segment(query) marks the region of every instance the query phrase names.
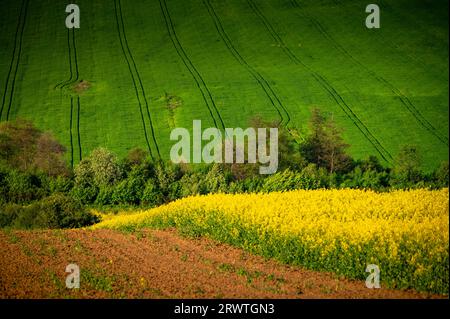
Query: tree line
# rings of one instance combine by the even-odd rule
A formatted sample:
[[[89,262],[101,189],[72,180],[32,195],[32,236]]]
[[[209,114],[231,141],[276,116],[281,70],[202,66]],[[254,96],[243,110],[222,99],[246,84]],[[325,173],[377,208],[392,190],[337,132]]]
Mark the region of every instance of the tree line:
[[[181,164],[175,165],[169,162],[153,162],[146,151],[135,147],[122,159],[105,148],[97,148],[72,169],[68,166],[64,156],[66,150],[50,133],[39,130],[30,121],[20,120],[0,123],[0,227],[33,228],[43,228],[78,227],[94,223],[99,219],[86,208],[97,207],[114,210],[137,206],[152,207],[186,196],[218,192],[231,193],[284,191],[299,189],[338,188],[357,188],[384,191],[394,189],[423,188],[438,188],[449,187],[449,164],[445,162],[431,172],[423,172],[420,152],[416,146],[406,144],[399,152],[392,167],[383,166],[376,156],[369,156],[365,159],[353,159],[348,152],[349,146],[342,137],[342,131],[331,118],[327,118],[319,109],[313,109],[309,123],[308,132],[302,140],[296,132],[279,127],[279,171],[269,176],[260,175],[256,164],[199,164],[195,165]],[[268,123],[256,117],[251,123],[252,127],[275,127],[277,123]]]

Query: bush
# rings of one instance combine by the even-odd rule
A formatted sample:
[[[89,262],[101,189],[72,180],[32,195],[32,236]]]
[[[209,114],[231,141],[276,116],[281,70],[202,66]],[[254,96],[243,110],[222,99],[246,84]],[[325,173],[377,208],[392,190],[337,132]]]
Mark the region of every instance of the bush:
[[[38,205],[43,215],[44,224],[49,228],[77,228],[93,224],[99,221],[98,217],[84,210],[81,204],[70,197],[62,194],[55,194],[42,200]]]
[[[80,203],[68,196],[61,194],[54,194],[28,206],[23,206],[11,204],[5,206],[0,209],[0,223],[1,227],[8,227],[24,229],[36,229],[77,228],[92,225],[100,220],[97,216],[84,210]]]
[[[197,173],[187,173],[182,177],[180,181],[180,185],[181,189],[180,194],[181,197],[185,197],[195,195],[206,194],[207,192],[207,187],[201,174]]]
[[[280,191],[285,191],[297,189],[301,184],[302,180],[302,176],[300,174],[293,172],[288,169],[277,173],[266,178],[263,185],[262,190],[263,192]]]
[[[48,132],[43,132],[36,128],[31,122],[18,119],[0,123],[0,161],[4,162],[7,166],[22,172],[29,172],[33,173],[42,172],[49,176],[68,175],[69,171],[66,163],[64,159],[65,148]]]
[[[91,168],[93,172],[93,176],[95,185],[98,186],[112,184],[119,180],[122,174],[118,159],[116,155],[104,148],[98,148],[91,153],[90,158]]]
[[[51,178],[48,180],[48,184],[49,190],[51,194],[56,193],[63,193],[68,194],[73,187],[74,185],[73,179],[67,177],[61,176],[59,176],[55,178]]]
[[[391,173],[391,186],[395,188],[409,188],[414,187],[416,183],[424,180],[424,175],[420,168],[422,163],[422,158],[420,153],[417,147],[413,145],[406,145],[401,148],[399,153],[396,158],[394,167]]]
[[[436,169],[433,175],[434,179],[435,179],[436,187],[448,187],[449,185],[449,163],[447,160],[446,162],[442,162],[440,166]]]
[[[147,181],[141,200],[141,203],[146,206],[150,206],[152,207],[157,206],[163,203],[164,201],[163,197],[155,182],[155,181],[151,180],[151,179]]]
[[[254,176],[256,177],[247,178],[243,180],[241,180],[235,181],[230,183],[228,189],[227,193],[245,193],[258,192],[262,189],[265,179],[260,177]]]
[[[310,164],[304,168],[301,172],[302,177],[301,181],[301,185],[299,185],[299,188],[304,189],[311,189],[328,188],[330,184],[330,177],[327,171],[323,168],[319,168],[314,164]]]
[[[97,187],[89,185],[85,185],[83,186],[79,185],[75,185],[70,192],[70,196],[77,200],[83,204],[89,204],[94,203],[98,194],[99,190]]]
[[[206,192],[210,193],[225,192],[228,183],[222,166],[218,164],[213,164],[210,169],[204,178]]]
[[[145,186],[145,182],[143,178],[138,176],[131,175],[126,179],[122,181],[115,186],[114,191],[112,195],[112,202],[116,204],[126,204],[139,205],[141,200],[142,194]]]
[[[159,165],[155,168],[156,178],[158,184],[158,188],[165,200],[171,201],[180,198],[181,194],[181,185],[179,181],[182,178],[183,174],[179,165],[174,165],[170,163],[164,166],[163,165]]]
[[[364,171],[358,166],[352,171],[344,177],[344,181],[340,185],[341,188],[358,188],[378,190],[383,190],[389,186],[389,174],[383,171],[379,172],[371,169]]]
[[[98,194],[95,200],[95,204],[101,206],[105,206],[110,205],[113,203],[113,199],[114,187],[110,186],[104,186],[99,189]]]
[[[22,209],[22,206],[17,204],[13,204],[9,203],[2,206],[0,206],[0,228],[2,228],[7,227],[12,225],[14,221],[20,213]]]
[[[89,157],[82,160],[76,167],[74,171],[75,175],[75,183],[80,186],[84,186],[89,185],[99,187],[106,185],[114,184],[116,181],[120,180],[122,173],[121,167],[117,158],[113,153],[103,148],[99,148],[94,150]]]
[[[24,173],[14,170],[10,170],[3,178],[2,193],[3,200],[4,202],[17,203],[21,204],[24,203],[28,203],[35,200],[38,200],[47,195],[47,190],[43,187],[41,178],[39,176],[29,173]]]

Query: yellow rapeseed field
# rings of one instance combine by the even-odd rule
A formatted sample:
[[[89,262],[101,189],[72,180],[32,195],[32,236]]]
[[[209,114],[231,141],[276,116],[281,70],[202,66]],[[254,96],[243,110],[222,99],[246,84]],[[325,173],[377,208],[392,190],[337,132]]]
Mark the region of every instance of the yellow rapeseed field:
[[[208,236],[284,262],[302,265],[312,269],[332,271],[353,278],[364,279],[368,274],[364,272],[367,264],[377,264],[381,271],[381,282],[392,287],[411,288],[448,294],[449,260],[449,210],[448,189],[434,190],[393,191],[388,193],[377,193],[373,191],[342,189],[344,190],[302,190],[264,194],[216,194],[186,198],[152,209],[106,219],[92,228],[133,229],[143,227],[176,227],[186,234]]]

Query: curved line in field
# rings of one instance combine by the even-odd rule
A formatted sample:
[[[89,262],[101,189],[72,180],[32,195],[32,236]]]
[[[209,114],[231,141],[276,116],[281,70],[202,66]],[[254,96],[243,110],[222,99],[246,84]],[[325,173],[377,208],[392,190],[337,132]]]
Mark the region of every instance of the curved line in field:
[[[147,146],[152,160],[154,160],[153,154],[151,149],[150,144],[148,137],[147,130],[143,113],[141,100],[139,94],[139,93],[134,75],[131,66],[130,62],[125,49],[124,46],[120,29],[119,23],[119,19],[117,7],[117,2],[118,1],[114,0],[116,22],[118,34],[119,39],[122,51],[128,67],[131,77],[135,91],[135,95],[137,99],[139,107],[144,134]]]
[[[390,153],[370,131],[367,127],[359,118],[336,90],[324,77],[317,73],[312,74],[318,82],[324,82],[320,84],[326,89],[336,102],[357,127],[363,135],[374,147],[380,155],[385,161],[389,163],[393,158]]]
[[[122,32],[126,49],[132,62],[135,71],[141,90],[142,95],[145,105],[147,116],[148,117],[151,131],[152,139],[154,143],[159,159],[161,159],[159,147],[156,138],[153,124],[150,112],[149,107],[144,88],[138,69],[131,51],[129,47],[128,41],[126,35],[124,22],[123,17],[121,4],[121,0],[117,0],[118,4],[120,21],[121,21]]]
[[[217,122],[212,110],[211,105],[219,119],[222,129],[225,130],[225,124],[212,96],[212,94],[202,76],[188,56],[180,42],[177,35],[165,0],[160,0],[160,5],[163,16],[169,36],[174,47],[178,55],[196,83],[202,95],[204,101],[209,111],[210,115],[213,120],[215,127],[218,128]]]
[[[72,43],[74,54],[73,54],[75,69],[75,74],[76,74],[75,78],[67,82],[61,86],[61,89],[77,82],[79,78],[79,72],[77,54],[76,45],[75,28],[72,28]],[[71,71],[71,75],[72,73],[72,63],[70,63]]]
[[[71,166],[73,169],[74,163],[74,156],[73,137],[72,129],[73,123],[73,97],[71,97],[70,100],[71,107],[70,108],[70,125],[69,129],[70,139],[71,160]]]
[[[55,85],[54,89],[58,88],[58,87],[71,82],[73,77],[72,62],[72,56],[70,40],[70,29],[67,29],[67,38],[68,50],[68,54],[69,68],[70,76],[68,80],[65,80]]]
[[[281,120],[280,125],[286,126],[290,121],[290,116],[287,110],[284,106],[279,98],[265,78],[257,71],[251,66],[246,61],[235,47],[225,31],[219,17],[217,15],[209,0],[202,0],[205,6],[214,23],[216,29],[219,35],[229,51],[232,55],[240,64],[244,66],[261,87],[270,101],[272,105],[276,110]],[[286,115],[287,119],[285,123],[283,123],[285,120],[283,116],[279,107],[282,109]],[[280,107],[276,106],[277,103]]]
[[[20,65],[20,61],[22,50],[23,37],[26,21],[29,3],[29,0],[26,0],[25,10],[24,12],[23,21],[20,33],[19,42],[19,48],[14,73],[11,85],[11,89],[9,101],[7,110],[6,121],[8,121],[11,108],[14,96],[15,84],[19,66]]]
[[[442,136],[438,131],[421,113],[417,108],[409,99],[406,95],[401,92],[398,88],[371,69],[364,64],[352,55],[340,44],[335,40],[318,20],[313,17],[306,15],[310,20],[316,28],[327,40],[331,42],[334,47],[348,57],[349,59],[362,68],[370,75],[378,81],[388,87],[399,99],[401,103],[411,114],[422,127],[427,131],[434,136],[441,142],[448,146],[449,146],[449,141],[446,136]]]
[[[20,28],[22,21],[22,16],[26,1],[27,0],[23,0],[21,6],[18,20],[15,34],[14,39],[14,46],[13,50],[10,64],[8,72],[5,83],[5,87],[4,92],[2,99],[2,103],[0,111],[0,121],[2,116],[4,107],[6,101],[6,97],[10,78],[16,56],[17,42],[18,37]]]
[[[81,109],[80,103],[80,99],[78,95],[77,98],[77,135],[79,151],[79,160],[81,163],[82,159],[82,148],[80,134],[80,107]]]
[[[328,92],[336,103],[344,112],[363,135],[367,139],[386,162],[390,162],[388,158],[392,159],[391,155],[358,117],[355,113],[343,98],[329,82],[325,77],[315,71],[305,64],[287,47],[279,34],[275,30],[268,19],[264,15],[253,1],[254,0],[247,0],[248,3],[253,12],[261,19],[265,27],[272,37],[280,46],[287,57],[294,63],[302,66],[309,71],[314,78],[324,90]]]

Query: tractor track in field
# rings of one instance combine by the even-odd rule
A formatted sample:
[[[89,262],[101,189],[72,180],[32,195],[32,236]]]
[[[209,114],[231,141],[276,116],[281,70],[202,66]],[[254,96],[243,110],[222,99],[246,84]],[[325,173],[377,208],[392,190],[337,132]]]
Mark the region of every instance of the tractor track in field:
[[[58,88],[62,90],[64,88],[75,83],[79,80],[79,67],[76,46],[75,28],[70,29],[69,28],[67,34],[68,54],[69,66],[70,78],[57,84],[54,89]],[[75,160],[74,157],[74,142],[73,131],[74,121],[73,117],[74,109],[74,96],[70,95],[70,115],[69,126],[70,124],[69,133],[70,137],[71,159],[70,158],[71,167],[73,168]],[[82,147],[80,135],[80,111],[81,107],[80,98],[78,94],[76,96],[76,127],[75,127],[77,138],[78,156],[80,162],[82,159]]]
[[[140,100],[139,93],[133,72],[131,68],[131,65],[125,50],[120,30],[119,21],[117,10],[116,1],[114,0],[117,29],[120,43],[122,51],[128,67],[132,79],[134,90],[135,88],[135,94],[138,102],[143,128],[145,138],[148,150],[152,159],[154,159],[150,144],[148,137],[145,121],[143,112],[142,108],[142,104]]]
[[[325,88],[339,106],[344,112],[352,121],[359,130],[374,147],[380,155],[386,162],[390,163],[393,159],[392,155],[370,131],[367,127],[359,118],[353,111],[343,98],[329,82],[323,77],[319,74],[315,73],[313,75],[318,82],[321,83],[322,87]]]
[[[11,82],[11,86],[9,99],[7,109],[6,117],[6,121],[8,121],[12,103],[14,95],[15,84],[21,57],[23,37],[28,9],[29,4],[29,0],[23,0],[21,7],[17,26],[14,39],[14,47],[10,64],[8,74],[6,79],[5,86],[0,113],[0,120],[1,120],[5,106],[6,102],[6,97],[8,93],[8,88],[11,76],[13,74]],[[16,49],[18,52],[16,58]],[[14,68],[14,60],[16,63]]]
[[[318,73],[300,60],[285,44],[281,37],[276,31],[268,19],[264,15],[253,1],[254,0],[247,0],[248,3],[254,14],[258,16],[271,36],[280,46],[287,57],[295,64],[300,65],[310,72],[313,77],[319,84],[332,98],[363,135],[371,144],[386,162],[390,162],[392,160],[392,156],[386,148],[381,143],[370,131],[364,123],[359,118],[343,98],[324,76]],[[291,1],[291,3],[295,3]]]
[[[70,101],[71,105],[70,110],[70,121],[69,126],[70,142],[71,160],[71,168],[75,167],[74,166],[74,154],[73,135],[73,129],[72,131],[73,123],[73,106],[74,108],[73,101],[73,97],[71,97]]]
[[[68,50],[68,54],[69,68],[70,76],[68,80],[65,80],[59,83],[54,86],[54,89],[56,89],[61,86],[68,82],[72,81],[73,77],[72,62],[72,55],[70,41],[70,29],[67,29],[67,38]]]
[[[220,122],[220,125],[224,131],[225,129],[225,125],[220,113],[217,107],[210,91],[208,87],[200,73],[190,59],[180,42],[177,35],[165,0],[159,0],[160,6],[167,30],[171,41],[174,47],[177,54],[193,78],[197,85],[202,95],[204,101],[207,107],[216,128],[219,128],[217,122]],[[213,114],[213,108],[218,118],[218,121]]]
[[[117,29],[122,51],[128,67],[135,90],[135,94],[138,101],[146,143],[152,159],[154,158],[147,131],[147,126],[145,122],[143,107],[141,100],[142,99],[145,106],[150,128],[153,143],[156,150],[156,156],[161,159],[159,147],[156,140],[154,128],[144,87],[138,69],[131,51],[129,47],[126,35],[122,11],[121,2],[120,0],[114,0],[115,13]],[[139,88],[137,87],[139,82]]]
[[[387,80],[369,68],[364,64],[357,59],[352,55],[340,44],[335,40],[317,19],[310,17],[311,22],[312,21],[316,28],[327,40],[331,42],[336,49],[345,55],[356,64],[362,68],[370,75],[379,82],[383,84],[390,89],[393,94],[397,96],[403,106],[410,112],[423,128],[433,135],[439,140],[446,145],[449,146],[448,138],[441,136],[437,130],[420,112],[405,94],[403,94],[400,90]]]
[[[229,51],[236,60],[248,71],[261,87],[270,101],[272,105],[276,110],[281,120],[280,125],[287,127],[291,119],[289,114],[287,110],[276,93],[274,91],[272,87],[262,75],[250,65],[247,62],[241,55],[238,50],[234,47],[233,43],[226,33],[220,20],[209,0],[202,0],[208,12],[214,23],[216,29],[219,35]],[[284,116],[282,115],[282,111],[286,115]]]
[[[80,111],[81,107],[80,102],[80,98],[81,97],[77,96],[77,134],[77,138],[79,153],[79,160],[81,163],[82,159],[82,149],[80,133]]]
[[[75,128],[77,140],[78,152],[79,161],[81,162],[82,160],[82,149],[80,133],[80,113],[81,105],[79,96],[77,96],[76,105],[75,105],[74,101],[74,97],[70,97],[70,116],[69,129],[70,139],[71,161],[71,166],[73,169],[74,163],[74,138],[73,136],[74,124],[76,125]],[[76,123],[74,123],[74,105],[76,108]]]
[[[305,67],[307,67],[303,62],[296,57],[285,44],[279,35],[268,20],[260,10],[253,0],[246,0],[249,5],[249,6],[254,13],[254,14],[258,16],[261,21],[274,40],[279,44],[283,51],[290,60],[296,64],[300,64]]]
[[[67,38],[68,49],[69,69],[70,75],[69,79],[57,84],[54,88],[58,88],[62,89],[77,82],[79,79],[79,72],[77,54],[76,45],[75,30],[73,27],[72,29],[68,29]],[[75,65],[75,69],[74,71],[73,68],[74,64]],[[74,73],[75,70],[75,77],[76,78],[73,77]],[[70,48],[73,47],[73,50]]]
[[[158,159],[161,159],[161,155],[159,149],[158,143],[156,140],[155,131],[152,118],[150,112],[147,98],[140,74],[129,45],[128,44],[127,36],[125,30],[125,24],[123,20],[122,8],[122,4],[121,0],[114,0],[115,10],[116,10],[117,26],[119,30],[119,25],[121,26],[123,38],[123,42],[121,41],[122,48],[125,56],[127,51],[132,63],[139,85],[143,100],[144,100],[145,108],[150,126],[153,143],[155,147]],[[131,65],[127,59],[128,67],[131,73],[138,98],[141,107],[141,103],[139,99],[139,91],[137,87],[135,79],[132,72]],[[120,30],[119,31],[119,38],[120,36]],[[118,22],[120,17],[120,23]],[[126,48],[126,52],[125,52],[124,48]]]
[[[368,74],[388,88],[399,99],[401,103],[411,114],[422,127],[431,134],[448,147],[449,145],[449,141],[447,137],[441,135],[438,131],[421,113],[405,94],[402,93],[398,88],[361,62],[346,50],[341,44],[336,41],[319,21],[315,18],[306,14],[304,14],[312,23],[317,30],[332,44],[334,48],[342,53],[357,65],[366,71]],[[296,4],[295,8],[300,8],[300,6],[296,0],[290,0],[291,2]]]

